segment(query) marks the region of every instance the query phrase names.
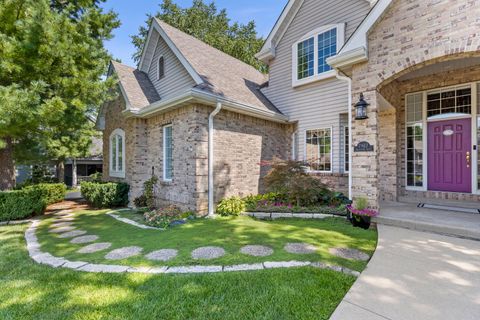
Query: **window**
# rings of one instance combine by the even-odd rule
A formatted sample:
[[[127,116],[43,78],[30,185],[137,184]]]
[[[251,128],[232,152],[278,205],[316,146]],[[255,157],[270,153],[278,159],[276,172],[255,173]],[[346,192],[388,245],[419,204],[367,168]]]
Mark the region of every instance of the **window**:
[[[115,129],[110,136],[110,163],[109,170],[110,176],[125,178],[125,135],[124,131],[120,129]]]
[[[349,128],[350,127],[346,126],[344,128],[344,172],[349,172],[350,168],[349,167],[349,157],[350,153],[349,142]]]
[[[325,128],[327,129],[306,130],[306,160],[311,170],[316,171],[332,172],[332,155],[331,128]]]
[[[168,125],[163,127],[163,181],[171,181],[173,177],[173,148],[172,129],[172,125]]]
[[[335,74],[330,66],[326,62],[327,58],[336,55],[339,48],[343,45],[344,39],[344,24],[333,25],[325,26],[315,30],[304,36],[301,40],[294,44],[292,48],[293,62],[293,86],[297,86],[334,76]]]
[[[163,78],[165,74],[164,58],[165,57],[161,56],[158,61],[158,67],[157,65],[158,75],[158,80],[159,80]]]
[[[318,35],[318,73],[320,74],[324,72],[330,71],[332,68],[327,64],[326,59],[329,57],[336,55],[337,51],[337,27],[325,32]]]
[[[424,178],[423,171],[423,128],[423,93],[407,95],[406,100],[406,141],[407,159],[406,163],[407,187],[423,187],[423,182]]]
[[[297,69],[298,75],[298,79],[303,79],[314,75],[314,37],[311,38],[299,43],[297,52],[298,56]]]
[[[448,89],[429,92],[427,96],[427,116],[429,117],[438,115],[455,113],[466,114],[471,114],[472,107],[471,106],[472,102],[472,98],[471,96],[472,92],[471,87],[462,87],[464,88],[452,89]]]

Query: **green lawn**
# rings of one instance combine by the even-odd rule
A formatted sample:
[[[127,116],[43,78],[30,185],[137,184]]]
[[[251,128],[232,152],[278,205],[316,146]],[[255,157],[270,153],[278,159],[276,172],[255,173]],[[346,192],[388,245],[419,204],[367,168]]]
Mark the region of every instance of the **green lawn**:
[[[187,224],[163,231],[155,230],[145,230],[120,222],[105,214],[106,211],[84,211],[76,214],[74,226],[100,237],[97,242],[109,242],[113,244],[109,250],[127,246],[139,246],[144,249],[142,255],[114,262],[114,264],[134,266],[146,266],[165,265],[172,266],[195,265],[229,265],[270,261],[288,261],[293,260],[322,261],[360,271],[366,266],[366,262],[356,261],[338,258],[328,253],[329,248],[338,247],[349,247],[364,251],[371,255],[375,249],[377,236],[375,231],[370,231],[354,228],[343,219],[333,218],[322,220],[309,220],[293,219],[270,221],[263,221],[244,216],[212,219],[200,219],[192,221]],[[69,243],[70,239],[62,239],[47,231],[54,218],[46,218],[42,223],[37,233],[43,251],[49,252],[56,256],[64,257],[72,261],[78,260],[95,263],[113,264],[104,258],[106,251],[89,254],[82,254],[75,252],[85,245]],[[227,254],[219,259],[198,261],[191,258],[191,251],[201,246],[219,246],[225,249]],[[288,253],[282,249],[288,242],[305,242],[316,246],[318,250],[316,254],[299,255]],[[274,254],[264,258],[253,257],[241,254],[239,249],[245,245],[267,245],[274,249]],[[176,258],[168,262],[155,262],[147,260],[143,255],[159,249],[176,249],[180,252]]]
[[[0,319],[187,319],[328,319],[331,314],[353,283],[356,278],[332,271],[309,268],[267,270],[251,272],[191,275],[98,274],[77,272],[66,269],[55,269],[34,263],[29,257],[25,246],[24,233],[27,225],[0,226]],[[191,231],[195,226],[211,230],[205,222],[161,234],[142,231],[125,225],[99,212],[81,214],[80,224],[84,228],[99,233],[103,237],[125,243],[157,241],[150,246],[157,248],[164,240],[171,244],[176,243],[183,249],[186,241],[180,237],[190,234],[199,245],[204,242],[203,237],[210,239],[216,234],[227,238],[217,240],[217,244],[222,244],[229,249],[237,248],[238,244],[229,244],[230,239],[242,242],[249,242],[250,237],[259,238],[275,243],[275,239],[294,240],[301,235],[300,226],[307,226],[309,222],[275,222],[273,225],[291,234],[261,232],[257,229],[238,231],[248,226],[248,220],[239,219],[239,224],[226,230],[219,230],[213,235],[202,233],[192,235]],[[315,237],[322,234],[318,227],[324,225],[336,230],[325,233],[340,237],[343,244],[355,244],[355,235],[360,237],[358,244],[366,249],[373,249],[375,236],[373,232],[364,233],[335,221],[327,221],[308,228],[313,234],[305,233],[308,241],[317,241]],[[60,243],[56,246],[43,236],[44,248],[54,249],[55,253],[70,252],[69,245]],[[232,262],[239,258],[229,257]],[[223,226],[228,222],[220,221]],[[117,228],[116,235],[111,234]]]

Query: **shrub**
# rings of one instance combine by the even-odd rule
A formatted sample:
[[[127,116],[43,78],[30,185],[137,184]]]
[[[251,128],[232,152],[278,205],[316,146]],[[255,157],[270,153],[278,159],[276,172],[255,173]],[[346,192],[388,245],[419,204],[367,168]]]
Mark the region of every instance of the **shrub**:
[[[144,194],[145,198],[146,206],[150,208],[154,208],[155,206],[155,187],[158,182],[158,177],[154,175],[148,180],[144,182]]]
[[[22,190],[9,191],[5,192],[0,192],[0,221],[6,221],[26,218],[34,214],[40,214],[44,212],[47,204],[46,199],[44,196],[44,191],[36,188],[27,188]]]
[[[24,190],[38,190],[42,193],[42,197],[43,197],[47,205],[48,205],[60,202],[64,200],[66,195],[67,189],[66,185],[62,183],[50,184],[43,183],[43,184],[34,185],[30,186],[24,188]]]
[[[129,185],[125,183],[106,183],[86,182],[86,181],[81,183],[81,191],[83,196],[87,201],[89,203],[95,207],[100,208],[122,207],[127,205],[128,201]]]
[[[161,209],[146,212],[144,215],[144,218],[147,224],[148,225],[154,227],[161,228],[165,229],[169,227],[172,220],[180,219],[182,215],[182,211],[177,206],[172,205]]]
[[[138,197],[133,200],[135,207],[139,208],[143,208],[147,207],[147,197],[144,195],[142,195]]]
[[[327,187],[314,177],[308,174],[305,170],[305,166],[304,162],[276,160],[269,164],[272,168],[265,177],[264,181],[269,191],[278,193],[285,194],[289,203],[294,203],[298,206],[307,206],[320,204],[325,202],[326,199],[330,199],[331,192],[329,191]]]
[[[222,216],[237,215],[241,213],[246,211],[246,207],[245,203],[241,198],[237,197],[232,197],[230,198],[224,199],[218,204],[216,209],[216,213]]]
[[[363,210],[367,209],[368,205],[368,199],[363,197],[359,197],[355,199],[355,209],[359,210]]]
[[[92,182],[96,182],[98,183],[102,182],[103,174],[101,172],[97,172],[93,174],[92,174],[89,176],[90,180],[88,181]]]

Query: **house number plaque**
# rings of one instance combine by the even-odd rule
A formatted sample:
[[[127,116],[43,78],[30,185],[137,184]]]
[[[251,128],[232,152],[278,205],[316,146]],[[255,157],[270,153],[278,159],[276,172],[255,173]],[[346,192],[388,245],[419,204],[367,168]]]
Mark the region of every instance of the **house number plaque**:
[[[354,152],[373,152],[374,150],[374,146],[365,141],[361,141],[363,142],[358,143],[358,145],[354,147]]]

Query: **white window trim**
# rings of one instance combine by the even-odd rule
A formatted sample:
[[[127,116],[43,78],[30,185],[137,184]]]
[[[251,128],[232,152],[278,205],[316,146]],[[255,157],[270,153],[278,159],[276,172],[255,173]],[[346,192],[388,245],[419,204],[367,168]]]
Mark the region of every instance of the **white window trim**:
[[[116,129],[110,134],[109,139],[109,174],[111,177],[124,178],[125,178],[125,153],[126,155],[125,149],[126,143],[125,136],[125,132],[121,129]],[[117,155],[113,155],[112,143],[112,138],[117,135],[119,135],[122,139],[122,169],[121,171],[115,170],[114,171],[112,167],[113,157]],[[116,150],[118,153],[118,142],[116,146]],[[118,163],[118,158],[117,161]]]
[[[329,129],[331,134],[330,139],[330,170],[328,171],[316,170],[311,170],[310,168],[306,171],[309,173],[333,173],[334,159],[333,160],[334,138],[333,136],[334,134],[333,126],[329,126],[331,127],[318,127],[305,129],[303,133],[304,143],[304,156],[305,162],[307,159],[307,134],[306,136],[307,131],[318,130],[324,130]]]
[[[165,77],[165,59],[163,55],[162,55],[158,57],[157,62],[157,80],[160,80]],[[160,73],[160,60],[163,59],[163,75],[161,78]]]
[[[318,35],[322,33],[326,32],[332,29],[337,28],[337,53],[343,45],[345,41],[345,23],[341,23],[337,24],[323,26],[312,31],[305,35],[300,39],[292,45],[292,87],[296,87],[304,85],[329,78],[332,78],[336,76],[336,72],[333,69],[329,71],[321,73],[318,73]],[[298,61],[298,56],[297,52],[298,48],[298,44],[313,37],[314,39],[314,75],[312,76],[301,79],[298,79],[298,72],[297,67]]]
[[[171,178],[167,179],[166,176],[166,152],[166,129],[168,128],[172,128],[172,141],[173,139],[173,126],[174,125],[171,124],[163,126],[162,132],[163,134],[163,145],[162,149],[163,153],[163,177],[162,177],[164,182],[171,182],[174,180]],[[173,176],[173,167],[172,169],[172,178]],[[172,143],[173,145],[173,140]]]

